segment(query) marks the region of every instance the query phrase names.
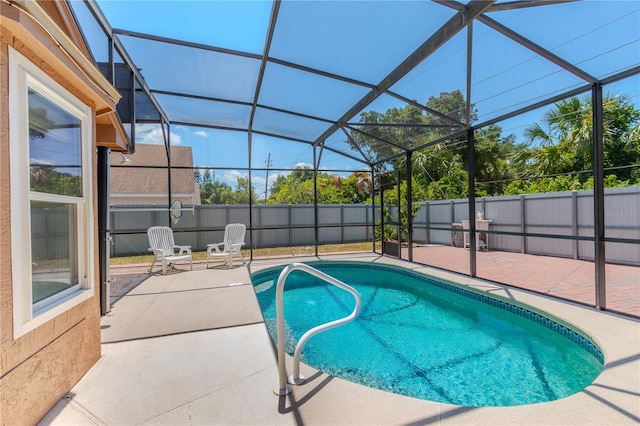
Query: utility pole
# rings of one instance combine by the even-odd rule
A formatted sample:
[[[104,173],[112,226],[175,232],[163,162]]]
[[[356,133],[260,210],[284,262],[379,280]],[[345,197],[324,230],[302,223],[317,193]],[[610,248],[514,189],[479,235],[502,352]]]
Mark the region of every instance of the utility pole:
[[[270,164],[271,166],[270,154],[269,152],[268,157],[266,164],[266,173],[265,192],[265,203],[267,202],[268,186],[269,170]]]

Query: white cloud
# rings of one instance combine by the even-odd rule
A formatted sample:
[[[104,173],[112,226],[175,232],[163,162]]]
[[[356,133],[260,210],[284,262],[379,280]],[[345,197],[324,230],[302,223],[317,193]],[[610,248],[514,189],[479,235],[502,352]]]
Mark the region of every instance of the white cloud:
[[[252,184],[254,187],[259,187],[264,188],[265,182],[265,178],[263,177],[256,176],[252,176]],[[271,175],[269,179],[271,182]]]
[[[234,185],[237,183],[237,179],[240,178],[247,178],[248,174],[245,172],[241,172],[237,170],[229,170],[224,172],[220,178],[221,181],[229,183]]]
[[[150,124],[136,124],[136,143],[147,144],[154,144],[159,145],[164,144],[164,134],[160,125]],[[172,145],[178,145],[182,144],[181,136],[171,131],[170,136]]]
[[[246,171],[232,170],[227,170],[222,173],[218,172],[215,176],[217,181],[223,182],[228,184],[234,188],[236,187],[238,178],[248,178],[248,174]],[[265,182],[265,176],[257,175],[252,175],[252,185],[255,191],[259,194],[264,194]],[[292,172],[288,171],[283,173],[270,173],[268,178],[269,182],[269,188],[275,182],[280,175],[287,176]]]
[[[283,171],[285,172],[270,173],[269,176],[269,183],[270,185],[274,183],[275,183],[278,178],[278,177],[282,176],[286,178],[287,177],[293,172],[290,171]],[[262,179],[262,180],[264,184],[264,179]]]
[[[30,164],[33,165],[49,166],[53,166],[56,164],[50,160],[45,160],[37,159],[33,157],[31,157],[30,160]]]
[[[194,134],[195,136],[207,138],[208,137],[208,133],[204,131],[198,131],[194,132]]]
[[[252,176],[252,182],[255,186],[256,185],[264,187],[266,180],[264,176],[254,176],[256,175]],[[281,176],[286,176],[290,174],[290,172],[286,172],[284,173],[270,173],[268,177],[269,183],[269,185],[271,185],[277,180],[278,176],[283,175]]]
[[[295,168],[309,168],[313,169],[313,164],[310,163],[300,162],[295,165]]]

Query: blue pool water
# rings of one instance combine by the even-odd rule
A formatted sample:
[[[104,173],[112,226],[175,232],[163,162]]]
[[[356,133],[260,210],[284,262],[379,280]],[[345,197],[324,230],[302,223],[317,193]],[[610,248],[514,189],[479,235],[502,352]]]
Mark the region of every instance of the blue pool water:
[[[309,262],[312,266],[352,286],[362,295],[362,307],[359,317],[351,323],[314,336],[306,343],[301,360],[321,371],[374,388],[423,399],[467,406],[511,406],[556,400],[578,392],[593,382],[603,369],[603,356],[599,348],[581,334],[526,307],[401,268],[361,262]],[[298,339],[310,328],[348,315],[354,308],[354,296],[301,271],[293,271],[286,280],[284,296],[286,351],[292,355]],[[252,274],[253,284],[270,333],[275,341],[275,285],[283,266]]]

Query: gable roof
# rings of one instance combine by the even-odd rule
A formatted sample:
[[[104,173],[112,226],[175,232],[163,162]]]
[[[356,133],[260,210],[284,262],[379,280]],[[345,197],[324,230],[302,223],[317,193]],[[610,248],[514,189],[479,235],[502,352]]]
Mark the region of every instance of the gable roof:
[[[110,171],[110,193],[114,195],[167,196],[169,192],[167,174],[167,154],[164,145],[136,144],[136,151],[132,154],[128,154],[125,158],[132,160],[124,166],[122,154],[113,151],[110,155],[111,166]],[[171,177],[172,195],[181,194],[194,194],[196,190],[193,171],[193,158],[191,146],[171,146]]]

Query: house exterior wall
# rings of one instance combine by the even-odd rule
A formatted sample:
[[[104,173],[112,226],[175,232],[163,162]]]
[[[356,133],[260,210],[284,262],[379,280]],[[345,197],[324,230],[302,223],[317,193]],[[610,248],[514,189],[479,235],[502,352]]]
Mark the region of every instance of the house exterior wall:
[[[94,264],[91,269],[95,284],[93,296],[22,336],[14,339],[14,303],[12,270],[11,231],[12,227],[10,209],[11,198],[10,135],[9,116],[17,112],[9,110],[9,47],[13,48],[35,64],[54,80],[91,108],[95,127],[96,123],[96,98],[103,94],[92,93],[71,83],[79,78],[86,78],[78,68],[61,66],[65,60],[61,51],[58,57],[61,62],[57,62],[52,54],[52,41],[38,25],[31,25],[18,10],[2,3],[0,27],[0,202],[4,207],[0,209],[0,279],[0,425],[21,425],[36,424],[82,377],[101,356],[100,337],[100,301],[99,286],[97,209],[97,167],[92,167],[93,202]],[[97,164],[96,131],[94,127],[92,144],[93,165]]]

